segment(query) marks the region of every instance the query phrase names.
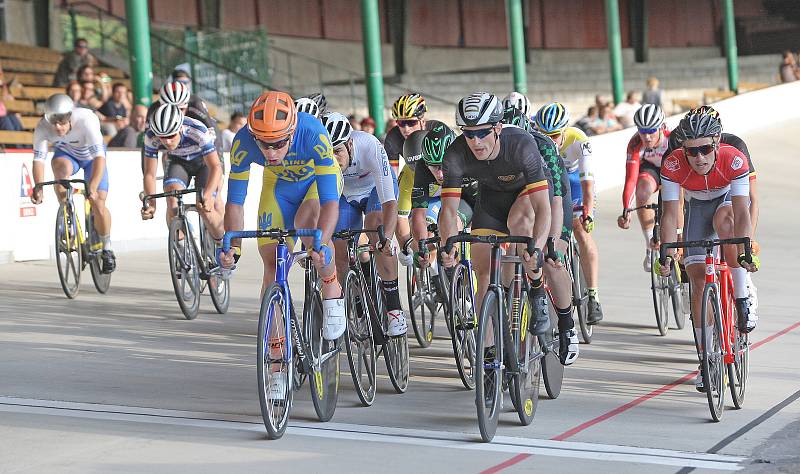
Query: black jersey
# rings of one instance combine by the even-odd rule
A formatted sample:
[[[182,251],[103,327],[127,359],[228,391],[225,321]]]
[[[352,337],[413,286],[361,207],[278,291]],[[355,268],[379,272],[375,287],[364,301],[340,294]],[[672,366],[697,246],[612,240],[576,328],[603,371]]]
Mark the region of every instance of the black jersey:
[[[442,188],[433,175],[428,167],[423,162],[415,172],[413,188],[411,194],[412,209],[421,208],[428,208],[430,199],[439,197]],[[478,190],[478,184],[476,180],[466,178],[462,181],[461,192],[461,198],[473,208],[477,200]]]
[[[399,161],[402,156],[403,146],[405,139],[400,131],[399,127],[395,126],[387,134],[384,140],[384,149],[386,150],[390,165],[396,169],[399,165]],[[434,120],[427,120],[425,129],[429,131],[440,125],[446,125],[441,122]],[[415,162],[410,162],[404,158],[404,160],[409,167],[413,170],[415,166]]]

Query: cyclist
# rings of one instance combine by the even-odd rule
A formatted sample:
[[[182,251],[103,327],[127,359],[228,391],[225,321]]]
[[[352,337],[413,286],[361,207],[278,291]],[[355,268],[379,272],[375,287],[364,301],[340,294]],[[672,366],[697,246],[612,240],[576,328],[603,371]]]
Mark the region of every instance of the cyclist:
[[[662,162],[661,170],[663,211],[661,234],[661,243],[676,242],[679,207],[678,201],[681,187],[687,197],[688,207],[685,225],[685,239],[689,241],[713,238],[717,234],[720,238],[751,237],[752,233],[749,210],[749,167],[746,159],[740,151],[730,145],[720,144],[721,122],[716,115],[689,112],[681,121],[675,132],[681,135],[682,148],[677,149]],[[757,271],[759,266],[758,256],[748,261],[744,254],[734,246],[726,246],[723,250],[733,278],[735,298],[739,316],[738,325],[743,332],[753,331],[757,322],[748,316],[747,293],[747,272]],[[693,288],[703,288],[705,275],[703,248],[687,248],[684,262]],[[701,341],[701,324],[708,324],[701,315],[702,291],[693,291],[692,296],[692,310],[696,339],[700,344],[710,345],[712,331],[706,331],[707,341]],[[658,271],[665,276],[669,275],[671,265],[659,265]],[[699,374],[695,386],[700,391],[705,391]],[[675,250],[666,254],[675,259]]]
[[[591,169],[592,155],[591,145],[587,136],[578,128],[569,126],[570,115],[561,103],[552,102],[539,109],[534,119],[536,128],[551,138],[559,147],[560,153],[569,174],[573,212],[573,230],[582,255],[581,264],[584,268],[589,294],[587,322],[590,326],[598,323],[604,318],[598,295],[598,254],[596,245],[591,235],[594,228],[594,180]]]
[[[318,102],[309,96],[305,96],[299,98],[295,100],[295,105],[298,112],[302,112],[307,113],[316,117],[320,119],[325,112],[326,111],[322,111]],[[323,101],[327,109],[327,103],[324,97],[320,94],[315,94],[316,97],[321,97],[321,101]]]
[[[398,288],[397,260],[393,237],[397,219],[397,180],[389,165],[388,158],[380,141],[369,133],[353,130],[347,117],[335,112],[324,115],[322,121],[328,131],[335,156],[342,173],[344,183],[339,205],[339,216],[336,231],[366,227],[372,229],[383,224],[386,242],[379,242],[374,234],[369,236],[379,251],[376,260],[386,299],[388,327],[387,332],[390,336],[399,336],[406,333],[407,325],[401,306]],[[340,278],[344,278],[348,268],[348,253],[345,241],[335,241],[337,270]]]
[[[88,109],[75,108],[72,99],[64,94],[54,94],[47,99],[43,117],[36,126],[33,137],[33,176],[36,184],[44,181],[45,175],[44,165],[48,152],[48,144],[53,145],[54,149],[51,165],[55,179],[68,179],[82,169],[87,182],[86,197],[91,201],[96,230],[103,246],[101,256],[103,273],[112,273],[116,267],[116,259],[110,242],[111,217],[106,205],[106,201],[109,185],[105,148],[98,117]],[[43,202],[43,190],[35,187],[30,200],[35,204]],[[64,201],[67,193],[59,186],[54,187],[59,201]]]
[[[322,247],[319,252],[312,249],[310,240],[305,242],[312,260],[322,279],[323,310],[324,316],[323,337],[328,340],[337,340],[347,328],[341,286],[338,282],[333,262],[335,255],[330,243],[339,215],[338,207],[341,193],[341,172],[336,163],[327,130],[317,118],[305,113],[297,112],[292,98],[283,91],[270,91],[262,93],[254,102],[249,112],[248,125],[236,133],[231,150],[231,169],[228,181],[228,196],[225,212],[225,231],[242,229],[244,220],[243,209],[252,163],[263,165],[263,184],[258,214],[258,229],[318,228],[322,230]],[[264,267],[262,293],[275,279],[276,240],[259,238],[259,251]],[[240,240],[234,240],[232,249],[220,258],[223,267],[230,268],[241,256]]]
[[[562,262],[571,238],[572,228],[572,202],[570,197],[569,178],[557,146],[549,137],[533,129],[533,125],[528,117],[517,107],[506,107],[503,118],[504,126],[516,126],[529,132],[535,139],[544,164],[549,186],[552,190],[551,201],[551,217],[550,234],[547,247],[548,252],[544,272],[549,282],[559,322],[560,359],[564,365],[571,365],[579,357],[579,343],[572,316],[572,289],[571,278]],[[542,281],[534,281],[533,286],[541,286]],[[542,300],[538,303],[546,305],[546,301]]]
[[[516,91],[512,92],[503,99],[503,107],[506,112],[510,108],[514,108],[522,112],[522,113],[526,118],[530,118],[533,111],[533,107],[529,99],[523,94]]]
[[[402,155],[406,164],[398,176],[399,191],[398,202],[398,211],[399,217],[397,227],[398,242],[402,248],[407,240],[411,238],[408,219],[411,209],[411,193],[414,181],[415,157],[403,156],[403,147],[405,140],[416,130],[428,130],[443,123],[436,121],[424,119],[427,108],[425,100],[421,95],[413,93],[401,96],[394,103],[392,107],[392,117],[398,124],[389,131],[384,141],[384,146],[393,169],[397,174],[400,159]],[[413,255],[401,253],[397,256],[404,266],[410,265],[413,260]]]
[[[623,210],[617,221],[619,227],[623,229],[629,229],[631,217],[624,209],[646,205],[652,200],[660,185],[660,166],[670,139],[670,133],[664,125],[665,115],[661,108],[654,104],[645,104],[634,113],[633,120],[637,128],[637,132],[630,140],[627,147],[626,176],[622,196],[622,202]],[[646,273],[651,271],[650,263],[655,211],[648,209],[638,209],[637,214],[645,241],[645,255],[643,266]]]
[[[219,191],[222,174],[222,166],[209,131],[201,122],[185,116],[176,105],[162,104],[150,117],[148,129],[145,134],[143,151],[146,159],[143,180],[144,194],[154,194],[156,190],[156,176],[159,152],[164,151],[167,155],[169,164],[164,177],[163,187],[165,192],[186,189],[193,178],[197,189],[202,189],[202,198],[197,204],[198,212],[204,220],[211,235],[219,245],[224,232],[223,223],[223,202]],[[156,208],[156,199],[150,200],[140,214],[143,220],[153,219]],[[167,200],[167,225],[174,218],[178,199],[171,197]]]
[[[547,180],[536,142],[527,132],[513,127],[503,128],[501,122],[503,115],[502,105],[495,95],[484,92],[476,92],[460,100],[456,111],[456,122],[463,132],[446,150],[443,160],[443,173],[442,206],[439,216],[439,230],[443,241],[457,233],[457,214],[464,178],[477,179],[479,196],[472,222],[472,234],[520,235],[535,237],[536,247],[541,249],[546,245],[550,224],[550,205]],[[484,244],[472,245],[471,255],[477,277],[477,301],[479,305],[488,286],[490,269],[490,248]],[[528,328],[533,334],[543,334],[549,327],[549,318],[546,312],[540,311],[541,305],[534,304],[535,315]],[[528,254],[521,246],[516,252],[524,258],[527,273],[535,280],[541,278],[541,269],[536,258]],[[455,247],[448,253],[442,252],[442,263],[448,268],[455,265]],[[532,298],[540,298],[534,293],[544,293],[533,288]]]
[[[191,81],[187,73],[181,70],[177,70],[173,73],[172,80],[165,82],[159,91],[159,99],[149,106],[147,117],[148,121],[161,104],[171,104],[179,107],[185,116],[201,122],[210,132],[216,141],[217,136],[219,135],[216,121],[211,115],[204,101],[191,92],[190,85]]]

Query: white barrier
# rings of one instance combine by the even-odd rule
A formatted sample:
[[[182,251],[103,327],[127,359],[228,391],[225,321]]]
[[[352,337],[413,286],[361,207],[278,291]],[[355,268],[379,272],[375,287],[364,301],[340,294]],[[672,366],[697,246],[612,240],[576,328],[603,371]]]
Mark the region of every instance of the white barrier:
[[[32,153],[0,153],[0,189],[3,194],[0,203],[0,223],[10,226],[11,232],[0,233],[0,262],[50,258],[53,253],[54,225],[57,204],[53,190],[46,190],[45,203],[33,207],[28,196],[33,184],[31,172]],[[159,202],[156,218],[150,221],[141,221],[139,211],[141,204],[138,198],[142,185],[139,151],[109,151],[108,159],[110,190],[107,203],[112,215],[112,242],[117,252],[165,247],[166,227],[164,216],[165,202]],[[792,119],[797,117],[796,104],[800,103],[800,81],[763,89],[734,97],[713,105],[721,114],[725,130],[739,135],[755,129]],[[625,174],[625,148],[635,129],[625,130],[591,138],[593,150],[593,168],[598,192],[622,185]],[[260,167],[253,166],[245,210],[245,228],[255,228],[259,196],[261,190]],[[668,117],[668,124],[672,129],[679,122],[680,116]],[[48,180],[52,177],[48,162],[46,167]]]

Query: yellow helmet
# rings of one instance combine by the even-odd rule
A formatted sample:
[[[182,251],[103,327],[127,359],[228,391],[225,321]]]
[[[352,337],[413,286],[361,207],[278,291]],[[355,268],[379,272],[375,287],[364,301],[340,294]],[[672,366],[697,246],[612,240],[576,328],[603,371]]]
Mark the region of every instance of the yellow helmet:
[[[428,111],[425,103],[425,99],[420,95],[415,93],[401,96],[394,103],[392,107],[392,117],[397,120],[420,118]]]

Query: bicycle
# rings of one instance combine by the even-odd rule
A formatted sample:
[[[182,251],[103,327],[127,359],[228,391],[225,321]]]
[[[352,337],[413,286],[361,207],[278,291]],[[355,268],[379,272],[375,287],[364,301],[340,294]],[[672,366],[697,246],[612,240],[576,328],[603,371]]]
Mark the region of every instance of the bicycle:
[[[346,344],[348,361],[357,395],[364,406],[372,406],[376,392],[376,380],[377,358],[383,355],[391,383],[397,393],[403,393],[407,390],[409,379],[409,355],[407,334],[400,336],[391,336],[387,334],[388,326],[382,282],[376,268],[374,253],[376,249],[372,244],[359,245],[358,240],[361,234],[377,234],[381,242],[385,242],[382,225],[375,230],[359,229],[342,230],[333,234],[334,238],[347,241],[349,268],[343,288],[348,325],[346,333]],[[358,255],[369,253],[369,273],[365,274]]]
[[[100,294],[105,294],[110,286],[111,274],[102,272],[102,264],[101,259],[102,245],[94,225],[94,217],[91,211],[91,203],[88,199],[84,199],[84,219],[85,225],[82,226],[73,197],[77,194],[86,195],[87,182],[83,179],[58,179],[37,184],[35,188],[40,189],[45,186],[52,185],[59,185],[66,188],[65,200],[60,204],[57,213],[55,227],[55,255],[60,283],[65,295],[70,299],[74,299],[79,291],[81,273],[85,267],[89,265],[95,288]],[[74,188],[73,184],[83,184],[83,190]]]
[[[458,253],[460,258],[458,264],[452,269],[449,302],[447,309],[450,313],[447,318],[452,336],[451,340],[457,369],[464,388],[475,389],[476,335],[478,318],[475,309],[475,294],[476,284],[471,261],[469,257],[469,250],[467,241],[461,241]],[[466,231],[462,230],[458,235],[471,235]]]
[[[230,303],[230,289],[228,279],[222,276],[216,263],[215,244],[208,231],[202,218],[198,218],[200,234],[196,237],[188,216],[190,212],[198,213],[196,204],[184,204],[182,196],[196,192],[198,199],[202,199],[202,189],[182,189],[148,195],[140,195],[143,210],[147,208],[149,200],[173,197],[177,199],[176,214],[169,223],[167,245],[171,280],[178,303],[186,319],[191,320],[196,319],[199,309],[200,297],[207,284],[214,307],[219,314],[226,313]]]
[[[585,275],[581,266],[581,260],[579,246],[573,234],[571,234],[566,256],[565,257],[565,265],[570,276],[572,287],[572,292],[573,298],[572,303],[578,315],[579,326],[584,343],[590,344],[592,339],[594,326],[588,324],[588,306],[589,302],[588,289]]]
[[[415,336],[420,346],[424,348],[429,347],[433,339],[436,315],[441,311],[448,314],[444,305],[447,300],[446,287],[441,270],[438,275],[433,275],[430,266],[422,268],[415,264],[407,266],[407,295],[410,315]],[[428,225],[428,231],[434,234],[431,238],[421,239],[418,243],[421,255],[428,255],[427,245],[435,246],[439,244],[438,226],[432,223]],[[405,244],[403,249],[404,253],[408,253],[411,240],[409,239]]]
[[[672,270],[669,277],[663,277],[657,272],[655,263],[660,254],[658,249],[653,249],[650,253],[650,275],[653,304],[657,327],[661,336],[665,336],[668,332],[669,314],[671,308],[677,329],[684,329],[687,314],[684,313],[685,306],[683,300],[689,289],[683,284],[681,276],[681,270],[677,261],[671,260]],[[660,229],[661,206],[658,202],[623,210],[624,214],[642,209],[650,209],[655,211],[653,233],[655,241],[659,237]]]
[[[322,335],[324,323],[322,315],[321,282],[306,250],[291,252],[285,240],[289,237],[313,237],[313,248],[319,252],[322,232],[317,229],[303,229],[289,230],[271,229],[251,231],[229,231],[224,234],[222,252],[227,253],[231,247],[231,240],[235,238],[267,238],[277,240],[275,281],[263,293],[259,314],[257,354],[257,367],[259,398],[262,417],[269,439],[278,439],[285,433],[293,401],[293,393],[300,388],[308,375],[313,405],[318,418],[322,422],[329,421],[334,414],[338,400],[340,340],[327,342]],[[304,302],[301,324],[296,314],[288,280],[288,273],[293,263],[301,260],[304,268]]]
[[[476,348],[476,357],[483,357],[483,361],[475,362],[475,377],[476,405],[481,436],[485,442],[491,441],[496,433],[500,410],[502,409],[503,386],[509,386],[512,402],[522,424],[527,425],[533,421],[537,404],[542,360],[545,356],[538,337],[530,337],[527,330],[530,308],[527,279],[524,273],[522,260],[520,256],[502,255],[501,246],[506,243],[511,244],[519,243],[527,245],[529,254],[538,259],[540,267],[543,261],[542,252],[534,246],[534,241],[530,237],[489,235],[479,236],[464,233],[449,237],[443,250],[449,253],[456,242],[484,243],[492,245],[490,282],[482,304],[478,325]],[[510,289],[507,294],[501,280],[501,263],[514,263],[514,275]],[[485,344],[490,337],[492,344]]]
[[[661,244],[661,256],[665,255],[665,249],[676,248],[702,247],[705,251],[705,284],[703,290],[701,313],[703,317],[701,328],[701,341],[696,341],[701,365],[701,374],[712,418],[716,422],[720,421],[724,409],[725,371],[727,366],[728,384],[734,406],[739,409],[743,405],[749,369],[749,335],[740,331],[737,317],[732,275],[723,255],[714,257],[714,247],[725,245],[744,245],[746,258],[751,258],[752,253],[750,237],[749,238],[715,239]],[[706,334],[708,330],[712,331],[711,337],[712,347],[701,347],[708,338]],[[666,264],[665,259],[672,260],[668,257],[661,257],[660,264]]]

